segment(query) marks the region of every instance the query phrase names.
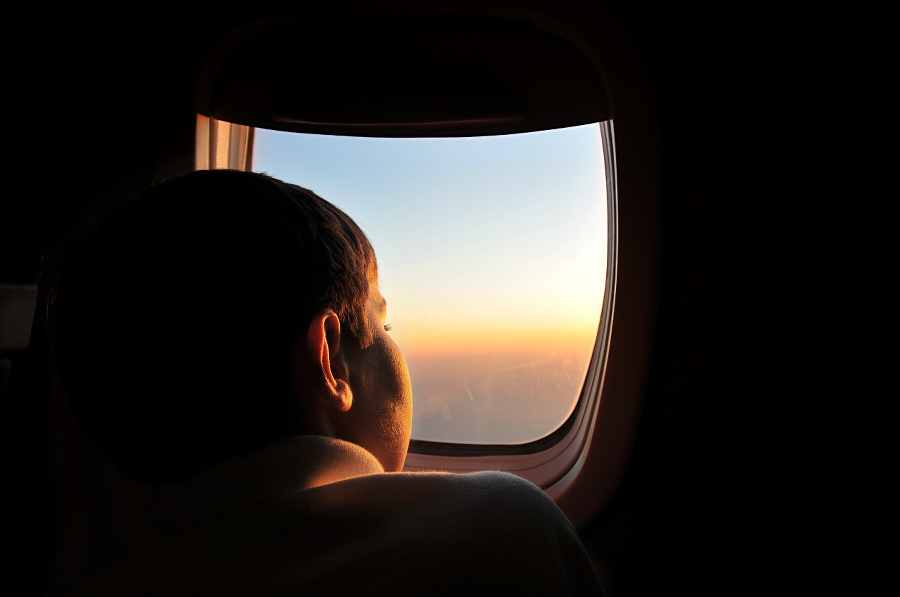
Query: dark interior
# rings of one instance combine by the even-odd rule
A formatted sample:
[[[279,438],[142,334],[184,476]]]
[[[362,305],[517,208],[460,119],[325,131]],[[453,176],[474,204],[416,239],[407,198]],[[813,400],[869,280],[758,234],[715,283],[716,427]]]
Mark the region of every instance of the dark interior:
[[[286,19],[276,24],[262,23],[228,36],[213,53],[201,80],[207,83],[198,90],[198,111],[222,120],[279,130],[364,136],[467,136],[531,131],[596,122],[610,118],[605,89],[587,60],[571,44],[526,22],[480,16],[440,15],[368,15],[361,17],[328,16]]]
[[[707,594],[836,594],[859,552],[850,539],[849,502],[861,485],[856,458],[871,444],[855,442],[863,422],[850,408],[866,390],[859,294],[852,275],[857,258],[852,215],[838,209],[845,198],[823,181],[822,148],[829,141],[823,129],[834,80],[825,76],[836,64],[805,14],[784,9],[771,13],[742,5],[721,5],[711,13],[704,2],[673,3],[652,7],[616,0],[603,4],[627,32],[651,80],[659,117],[663,180],[663,250],[659,309],[650,375],[634,452],[623,484],[609,506],[581,532],[610,595]],[[7,123],[19,184],[8,184],[0,209],[0,282],[35,282],[44,257],[85,203],[192,168],[199,79],[221,37],[247,23],[282,13],[265,2],[252,2],[237,11],[194,12],[184,8],[93,14],[81,9],[20,9],[6,24],[25,31],[25,41],[7,41]],[[54,419],[43,335],[38,325],[28,350],[10,354],[11,376],[3,400],[2,438],[9,514],[15,523],[7,534],[9,583],[44,593],[53,587],[60,542],[78,542],[84,529],[57,527],[54,461]],[[272,105],[283,127],[374,126],[387,121],[398,135],[425,128],[470,134],[469,126],[520,128],[530,113],[537,129],[557,118],[527,74],[498,83],[485,72],[444,63],[442,80],[417,80],[406,96],[395,85],[371,89],[372,99],[350,124],[338,122],[350,103],[332,103],[324,90],[305,105]],[[252,76],[235,58],[212,88],[210,110],[224,118],[234,114],[234,92]],[[565,118],[590,121],[603,91],[574,68],[562,78],[580,100]],[[512,28],[504,33],[527,50],[566,54],[570,49],[533,31]],[[416,94],[440,95],[451,86],[458,98],[416,113]],[[484,105],[471,100],[486,80],[494,81]],[[350,82],[336,81],[344,100],[357,91]],[[383,67],[393,56],[391,48],[370,58]],[[321,77],[324,87],[333,73],[314,69],[302,76]],[[263,42],[246,50],[261,55],[274,50]],[[402,68],[421,70],[420,55]],[[396,82],[406,77],[387,71],[384,80]],[[538,81],[560,75],[549,66]],[[294,10],[325,3],[295,2]]]

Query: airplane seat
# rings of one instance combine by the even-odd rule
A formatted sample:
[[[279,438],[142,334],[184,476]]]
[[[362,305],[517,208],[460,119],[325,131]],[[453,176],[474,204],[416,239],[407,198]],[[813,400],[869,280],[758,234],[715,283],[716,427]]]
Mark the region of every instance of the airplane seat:
[[[12,363],[11,353],[24,350],[29,346],[32,330],[32,326],[37,300],[38,288],[36,284],[0,284],[0,398],[4,396],[4,391],[11,375]]]
[[[56,373],[53,353],[52,286],[64,258],[65,250],[79,235],[67,230],[47,242],[41,255],[35,283],[0,283],[0,398],[4,413],[3,443],[7,511],[20,521],[7,543],[17,546],[9,567],[14,580],[10,584],[32,587],[36,594],[44,594],[81,575],[134,543],[134,537],[143,537],[141,522],[128,515],[143,496],[142,488],[129,481],[82,431],[70,411],[67,398]]]
[[[63,233],[57,244],[44,255],[39,281],[41,293],[38,301],[43,312],[40,323],[35,323],[37,335],[45,342],[41,349],[47,380],[47,404],[53,415],[48,425],[52,495],[51,505],[55,543],[54,552],[49,560],[49,576],[52,587],[64,587],[102,564],[119,556],[148,539],[150,534],[141,514],[150,498],[151,488],[132,481],[113,463],[111,459],[84,431],[73,415],[66,392],[60,380],[53,351],[55,318],[53,302],[57,277],[64,267],[66,253],[75,247],[93,226],[69,223],[75,227]],[[104,198],[93,206],[101,213],[111,212],[119,200]]]
[[[7,544],[13,546],[12,553],[5,560],[7,581],[11,587],[24,582],[41,592],[50,589],[55,532],[54,507],[54,484],[52,476],[52,415],[45,377],[43,338],[40,327],[33,325],[39,297],[38,284],[23,282],[2,282],[0,286],[0,404],[2,408],[2,443],[4,483],[4,512],[18,522],[6,536]]]

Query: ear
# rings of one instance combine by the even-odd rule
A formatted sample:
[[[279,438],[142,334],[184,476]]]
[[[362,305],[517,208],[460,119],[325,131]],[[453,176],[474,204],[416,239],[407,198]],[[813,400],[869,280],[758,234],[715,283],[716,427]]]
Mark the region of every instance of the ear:
[[[352,405],[353,397],[349,382],[348,366],[341,347],[341,328],[338,316],[331,310],[321,310],[313,317],[309,326],[306,339],[307,353],[312,366],[311,381],[314,387],[329,405],[341,412],[347,412]]]

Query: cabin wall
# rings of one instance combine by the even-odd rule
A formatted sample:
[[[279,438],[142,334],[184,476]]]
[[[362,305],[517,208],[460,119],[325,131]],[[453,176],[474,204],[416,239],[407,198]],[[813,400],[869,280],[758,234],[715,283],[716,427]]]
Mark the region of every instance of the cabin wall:
[[[673,3],[652,8],[616,1],[614,12],[634,39],[650,73],[659,107],[663,171],[664,230],[662,285],[653,363],[634,455],[618,496],[582,536],[595,554],[610,595],[701,594],[833,594],[848,566],[845,543],[847,498],[854,492],[847,463],[852,421],[847,419],[847,398],[854,390],[854,290],[841,277],[853,267],[852,216],[840,203],[846,199],[829,182],[827,153],[837,149],[826,103],[832,47],[814,16],[782,8],[773,14],[760,7]]]

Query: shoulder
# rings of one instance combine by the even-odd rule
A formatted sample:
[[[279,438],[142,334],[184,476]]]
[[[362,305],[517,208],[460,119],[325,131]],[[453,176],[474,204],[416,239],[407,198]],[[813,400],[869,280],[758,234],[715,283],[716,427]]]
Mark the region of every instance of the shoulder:
[[[539,488],[530,482],[514,475],[505,472],[488,471],[475,473],[434,475],[427,474],[415,475],[409,483],[439,486],[442,490],[441,502],[443,506],[466,508],[486,519],[485,524],[505,524],[524,525],[529,528],[539,525],[562,526],[574,533],[574,529],[555,503]]]
[[[439,510],[445,512],[463,511],[470,516],[484,516],[487,522],[520,522],[523,518],[528,525],[549,521],[571,528],[569,522],[553,501],[538,487],[526,480],[506,472],[486,471],[466,474],[431,473],[388,473],[363,476],[319,488],[325,501],[331,502],[334,494],[357,498],[368,507],[382,507],[409,515],[418,511]],[[344,499],[344,504],[354,501]]]
[[[402,554],[410,575],[404,579],[417,591],[431,578],[441,579],[437,586],[429,586],[440,594],[497,592],[501,593],[602,594],[596,572],[572,525],[552,500],[537,486],[514,475],[500,472],[480,472],[464,474],[395,473],[362,477],[335,484],[332,490],[348,490],[359,497],[360,508],[379,519],[379,546],[385,553]],[[330,503],[334,496],[322,496]]]
[[[105,595],[133,594],[136,587],[148,594],[215,594],[224,595],[289,594],[301,589],[310,594],[355,595],[365,593],[401,595],[522,594],[603,595],[595,570],[575,531],[562,512],[542,490],[527,481],[506,473],[485,472],[469,474],[396,473],[367,475],[315,487],[220,514],[164,538],[108,566],[84,582],[78,594]]]
[[[361,508],[368,512],[377,512],[401,525],[417,525],[421,528],[438,528],[451,535],[477,531],[485,542],[505,543],[526,535],[531,540],[542,537],[548,541],[565,536],[577,539],[575,529],[554,502],[539,488],[527,480],[505,472],[487,471],[463,474],[431,473],[389,473],[364,476],[321,487],[320,499],[313,498],[313,509],[316,502],[329,505],[340,503],[344,509]]]

